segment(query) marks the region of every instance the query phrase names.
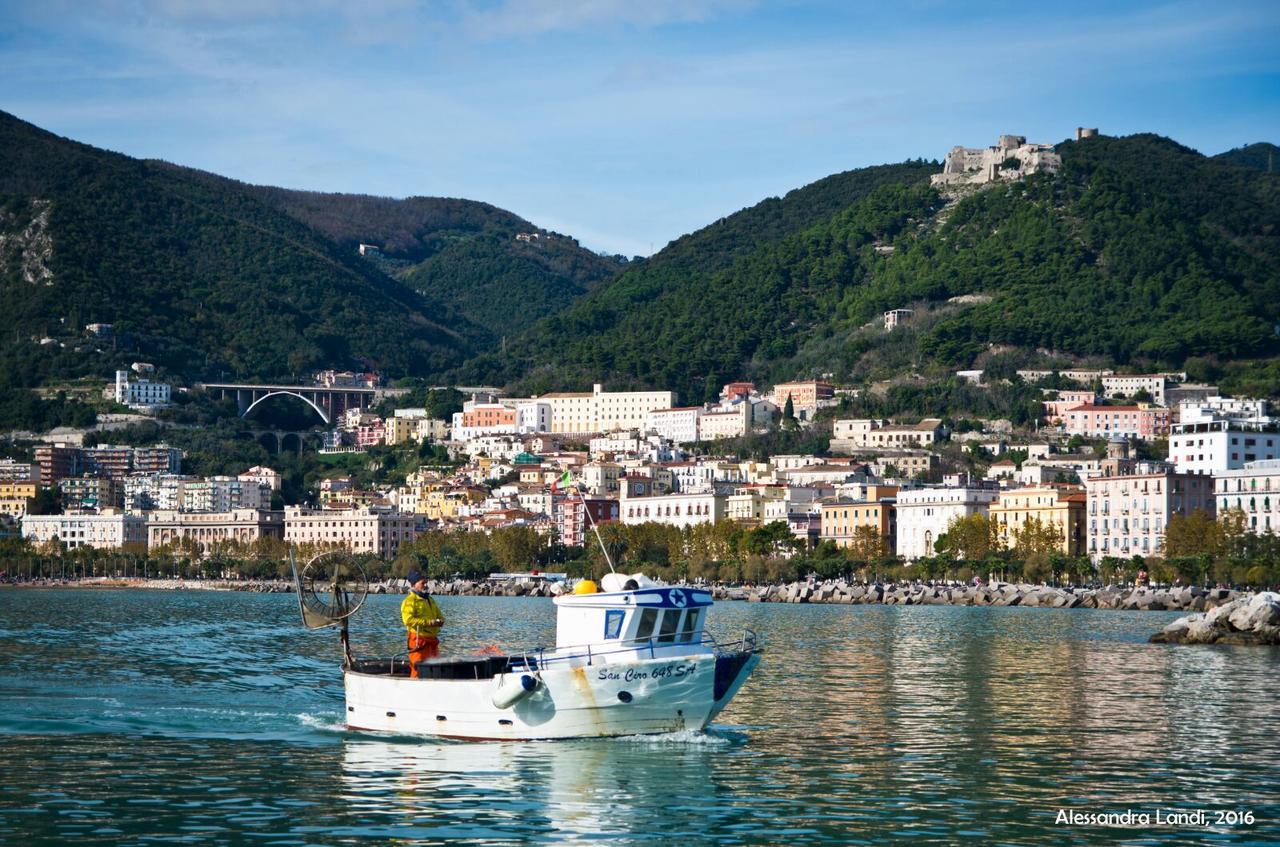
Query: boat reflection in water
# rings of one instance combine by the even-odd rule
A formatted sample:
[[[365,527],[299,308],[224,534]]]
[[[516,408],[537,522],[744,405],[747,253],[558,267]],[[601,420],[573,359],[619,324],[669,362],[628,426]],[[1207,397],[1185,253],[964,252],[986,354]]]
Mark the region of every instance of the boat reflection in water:
[[[350,737],[344,741],[341,796],[347,805],[345,819],[362,821],[361,826],[329,834],[394,839],[500,840],[504,843],[520,843],[547,838],[595,843],[605,838],[615,842],[631,833],[662,832],[672,837],[701,837],[718,814],[710,808],[702,819],[691,810],[705,807],[716,759],[738,748],[745,739],[734,734],[681,732],[660,736],[565,741],[554,745],[532,742],[476,744],[415,738],[382,739],[371,736]]]

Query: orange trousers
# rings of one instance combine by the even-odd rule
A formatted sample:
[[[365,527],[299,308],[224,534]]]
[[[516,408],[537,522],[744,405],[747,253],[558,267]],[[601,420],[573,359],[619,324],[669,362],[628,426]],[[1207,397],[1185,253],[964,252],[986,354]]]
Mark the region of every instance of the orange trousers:
[[[408,635],[408,656],[411,678],[418,678],[417,664],[431,658],[439,657],[439,641],[437,637],[420,635],[411,631]]]

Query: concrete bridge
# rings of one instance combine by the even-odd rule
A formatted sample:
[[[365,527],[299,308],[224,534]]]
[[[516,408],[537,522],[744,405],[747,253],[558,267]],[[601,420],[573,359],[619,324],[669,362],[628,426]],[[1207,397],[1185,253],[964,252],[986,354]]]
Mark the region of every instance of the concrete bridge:
[[[217,393],[220,399],[234,396],[241,418],[247,417],[260,403],[273,396],[289,396],[299,399],[315,410],[326,424],[330,424],[350,408],[368,409],[382,396],[381,389],[349,386],[321,386],[258,384],[219,384],[207,383],[202,386],[207,391]]]
[[[251,434],[256,441],[269,451],[278,455],[286,452],[296,452],[300,457],[303,453],[304,448],[309,445],[314,449],[318,450],[323,442],[320,432],[310,431],[280,430],[268,429],[255,429],[245,431]]]

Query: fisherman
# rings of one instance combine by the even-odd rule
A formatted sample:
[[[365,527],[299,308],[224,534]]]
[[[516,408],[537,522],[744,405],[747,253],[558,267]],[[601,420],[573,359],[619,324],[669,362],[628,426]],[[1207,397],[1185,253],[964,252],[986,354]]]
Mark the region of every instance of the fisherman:
[[[401,606],[402,620],[407,630],[408,652],[411,678],[419,678],[417,664],[439,655],[438,633],[444,622],[443,613],[428,592],[426,575],[422,570],[412,569],[407,576],[410,589]]]

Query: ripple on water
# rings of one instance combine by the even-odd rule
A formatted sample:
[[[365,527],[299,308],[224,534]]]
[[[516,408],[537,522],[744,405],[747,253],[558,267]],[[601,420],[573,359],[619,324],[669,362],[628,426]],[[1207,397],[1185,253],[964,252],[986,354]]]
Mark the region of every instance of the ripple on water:
[[[1239,648],[1179,649],[1145,644],[1145,637],[1174,615],[1069,610],[787,606],[724,603],[713,611],[712,625],[727,633],[749,627],[766,634],[769,647],[756,677],[708,732],[555,743],[459,743],[346,732],[333,634],[301,631],[290,597],[196,592],[0,591],[0,769],[0,843],[380,844],[403,839],[429,843],[838,844],[1065,843],[1176,843],[1188,839],[1176,830],[1107,832],[1054,826],[1057,808],[1111,811],[1142,807],[1229,807],[1255,810],[1258,826],[1196,834],[1217,844],[1280,842],[1280,782],[1270,730],[1279,714],[1273,683],[1280,665],[1277,652]],[[494,643],[494,621],[501,621],[506,645],[548,642],[553,636],[552,606],[543,600],[441,598],[449,623],[446,646],[461,651]],[[372,597],[355,630],[357,651],[400,650],[396,597]],[[83,621],[95,620],[94,636],[83,636]]]

